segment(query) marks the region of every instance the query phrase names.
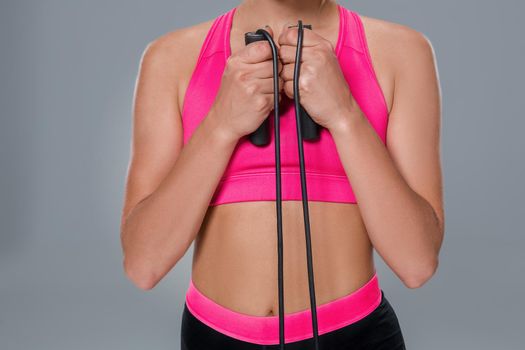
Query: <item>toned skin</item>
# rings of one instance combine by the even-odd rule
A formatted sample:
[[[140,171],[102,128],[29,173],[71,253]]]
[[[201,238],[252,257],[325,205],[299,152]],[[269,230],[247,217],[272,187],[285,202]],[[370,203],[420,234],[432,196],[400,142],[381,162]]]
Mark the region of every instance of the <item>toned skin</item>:
[[[444,219],[440,157],[441,96],[436,65],[431,44],[424,35],[406,26],[362,16],[373,65],[389,111],[386,148],[352,97],[333,51],[338,35],[338,15],[335,1],[260,1],[242,1],[235,14],[231,32],[232,55],[228,60],[219,91],[211,109],[184,148],[181,113],[185,92],[203,42],[212,20],[164,34],[148,45],[141,61],[134,102],[132,147],[121,226],[124,271],[136,287],[150,290],[180,261],[194,240],[192,276],[195,286],[206,296],[229,309],[246,314],[265,316],[278,315],[276,218],[274,201],[238,202],[209,207],[209,203],[240,137],[254,131],[273,109],[271,51],[266,41],[244,46],[244,33],[266,26],[279,47],[280,93],[293,98],[293,71],[298,28],[287,28],[299,19],[315,29],[305,30],[300,81],[301,102],[313,119],[330,131],[359,204],[309,201],[309,207],[317,306],[353,292],[369,280],[374,274],[373,248],[408,288],[419,288],[436,273],[444,231]],[[309,300],[302,201],[283,201],[285,313],[309,309]]]

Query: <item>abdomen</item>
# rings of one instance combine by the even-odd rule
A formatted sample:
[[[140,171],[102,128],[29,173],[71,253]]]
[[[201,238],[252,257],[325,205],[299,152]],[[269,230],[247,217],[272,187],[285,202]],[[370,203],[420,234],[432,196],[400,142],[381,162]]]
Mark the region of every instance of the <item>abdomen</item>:
[[[195,241],[192,271],[192,282],[203,294],[226,308],[246,314],[265,316],[278,314],[277,261],[277,234],[276,207],[274,201],[253,201],[226,204],[210,207]],[[316,304],[320,305],[348,294],[362,286],[373,276],[375,269],[373,261],[372,247],[357,204],[309,201],[309,210],[316,299]],[[309,296],[304,223],[301,201],[283,201],[284,290],[285,314],[310,308]]]

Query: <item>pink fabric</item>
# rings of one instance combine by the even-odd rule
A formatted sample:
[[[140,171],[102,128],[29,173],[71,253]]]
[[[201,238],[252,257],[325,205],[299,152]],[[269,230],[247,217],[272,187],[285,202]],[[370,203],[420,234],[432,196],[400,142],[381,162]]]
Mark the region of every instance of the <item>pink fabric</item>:
[[[203,323],[225,335],[244,341],[266,345],[279,343],[279,316],[257,316],[240,313],[226,308],[218,304],[201,293],[191,280],[186,295],[186,304],[190,312]],[[318,330],[320,335],[343,327],[358,321],[372,312],[379,304],[381,300],[381,291],[376,273],[372,278],[363,286],[350,294],[324,304],[317,305]],[[311,309],[285,314],[285,342],[288,343],[313,337]]]
[[[362,23],[358,14],[338,4],[339,12],[339,36],[334,50],[352,94],[382,141],[386,144],[386,133],[388,121],[388,112],[384,97],[375,75],[370,58]],[[272,111],[269,115],[270,131],[270,143],[263,147],[253,146],[246,135],[239,140],[209,205],[213,206],[226,203],[248,201],[275,201],[276,195],[274,128],[274,117]],[[182,113],[182,120],[184,132],[184,145],[188,142],[197,126],[207,114],[217,94],[227,58],[231,55],[230,36],[232,21],[236,8],[232,9],[216,18],[207,35],[202,47],[185,95]],[[357,203],[353,190],[340,160],[336,146],[330,133],[326,128],[321,128],[320,139],[314,142],[304,141],[305,166],[307,183],[308,200],[313,201]],[[283,95],[280,108],[281,159],[282,181],[282,200],[301,200],[301,189],[299,159],[296,130],[294,101]]]

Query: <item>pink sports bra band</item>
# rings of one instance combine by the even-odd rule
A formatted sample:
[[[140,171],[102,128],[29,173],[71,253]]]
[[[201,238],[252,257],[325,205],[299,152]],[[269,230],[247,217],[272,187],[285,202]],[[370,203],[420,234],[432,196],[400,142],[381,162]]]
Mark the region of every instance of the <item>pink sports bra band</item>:
[[[201,322],[221,333],[239,340],[262,345],[273,345],[279,343],[279,321],[278,316],[259,316],[243,314],[224,307],[202,294],[191,281],[186,294],[186,304],[189,311]],[[360,288],[347,295],[326,303],[317,306],[318,314],[319,336],[356,322],[362,319],[374,311],[381,302],[382,294],[376,272],[373,277]],[[311,338],[313,334],[311,320],[311,310],[308,309],[296,312],[285,314],[285,342],[288,343]]]

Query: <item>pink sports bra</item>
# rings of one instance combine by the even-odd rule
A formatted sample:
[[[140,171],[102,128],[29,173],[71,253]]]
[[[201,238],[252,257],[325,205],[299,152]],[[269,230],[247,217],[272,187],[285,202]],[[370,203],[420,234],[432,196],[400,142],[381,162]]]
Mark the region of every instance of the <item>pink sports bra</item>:
[[[358,14],[338,4],[339,14],[339,31],[337,43],[334,49],[351,92],[366,117],[381,139],[385,144],[388,119],[388,112],[385,99],[374,72],[361,20]],[[253,145],[246,136],[240,138],[218,185],[209,205],[213,206],[227,203],[249,201],[276,201],[275,149],[272,111],[269,115],[270,121],[270,143],[262,147]],[[215,19],[206,36],[185,94],[182,113],[184,145],[188,142],[195,129],[207,114],[217,94],[227,59],[231,54],[230,33],[235,7]],[[333,139],[327,129],[321,128],[319,139],[313,142],[303,142],[308,195],[308,201],[356,203],[356,199],[349,181],[341,162]],[[282,200],[301,200],[301,183],[295,119],[294,101],[283,95],[280,107],[281,167]]]

